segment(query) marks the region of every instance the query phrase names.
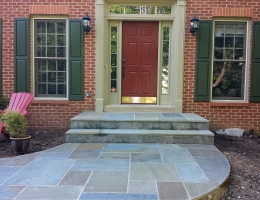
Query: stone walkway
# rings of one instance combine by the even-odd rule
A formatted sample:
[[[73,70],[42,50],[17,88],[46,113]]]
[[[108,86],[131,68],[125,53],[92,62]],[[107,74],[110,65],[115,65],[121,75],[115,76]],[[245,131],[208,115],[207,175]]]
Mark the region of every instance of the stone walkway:
[[[6,199],[27,200],[50,200],[86,200],[131,199],[135,200],[172,199],[193,199],[209,193],[217,188],[226,181],[230,172],[230,165],[225,157],[214,145],[180,144],[132,144],[112,143],[108,144],[96,143],[67,143],[42,152],[9,158],[4,158],[0,159],[0,200]]]

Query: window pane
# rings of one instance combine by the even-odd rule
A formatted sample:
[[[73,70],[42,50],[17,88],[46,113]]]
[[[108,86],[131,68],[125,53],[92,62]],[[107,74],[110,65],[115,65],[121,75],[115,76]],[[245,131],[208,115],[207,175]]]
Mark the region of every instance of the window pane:
[[[224,47],[224,37],[215,37],[215,47],[222,47],[220,48]]]
[[[234,38],[232,37],[226,37],[225,40],[225,47],[233,47],[234,45]]]
[[[144,14],[156,14],[156,11],[154,6],[145,6],[146,8],[146,13]],[[143,5],[143,7],[144,7],[144,6]]]
[[[66,61],[64,60],[59,60],[57,61],[58,65],[58,71],[66,71]]]
[[[234,53],[233,49],[225,49],[224,54],[224,59],[234,59],[234,57],[233,53]]]
[[[66,95],[66,84],[59,84],[58,87],[58,94],[62,95]]]
[[[238,48],[243,48],[244,46],[244,38],[242,37],[236,37],[235,40],[235,47]]]
[[[239,24],[235,26],[236,32],[236,36],[244,36],[245,34],[245,24]]]
[[[169,41],[163,41],[163,53],[168,53],[169,51]]]
[[[48,94],[57,94],[56,91],[56,84],[48,84]]]
[[[164,55],[163,56],[163,67],[165,67],[163,68],[168,67],[168,63],[169,57],[168,59],[168,54]]]
[[[213,95],[212,93],[213,98],[226,97],[238,97],[243,98],[243,92],[242,92],[244,80],[243,81],[244,74],[243,76],[244,70],[244,63],[242,62],[214,62],[213,67]]]
[[[44,47],[37,47],[37,54],[36,52],[37,57],[46,57],[46,48]]]
[[[171,6],[158,6],[157,9],[157,14],[171,14]]]
[[[225,30],[225,35],[226,37],[230,36],[234,36],[235,31],[234,30],[234,26],[232,25],[226,25]]]
[[[48,47],[47,50],[47,57],[55,57],[55,47]]]
[[[223,55],[223,49],[217,48],[216,47],[214,55],[214,59],[223,59],[224,58]]]
[[[64,47],[57,47],[57,57],[65,57],[66,55],[66,48]]]
[[[47,89],[46,84],[38,84],[38,94],[47,94],[47,90],[46,87]]]
[[[116,80],[111,80],[111,90],[113,88],[117,88],[117,84]]]
[[[55,35],[47,35],[47,45],[55,46],[56,44],[55,39]]]
[[[111,66],[117,66],[117,55],[115,54],[111,54]]]
[[[64,34],[66,33],[66,27],[64,22],[60,22],[58,23],[57,24],[57,33]]]
[[[36,65],[38,69],[38,71],[46,71],[46,60],[36,60]]]
[[[47,22],[47,33],[55,33],[55,23],[49,22]]]
[[[66,39],[65,35],[58,35],[57,38],[57,45],[60,46],[65,46],[66,44]]]
[[[46,82],[47,81],[46,76],[47,78],[46,73],[47,72],[38,72],[38,82]]]
[[[125,6],[125,13],[128,14],[140,14],[140,6]]]
[[[236,49],[235,52],[235,59],[238,60],[243,60],[244,59],[243,54],[243,49]]]
[[[120,6],[114,5],[112,6],[110,6],[110,13],[113,14],[124,14],[124,6]]]
[[[36,32],[39,33],[45,33],[46,31],[46,23],[44,22],[37,22],[37,23],[36,27],[37,26],[36,30],[37,28]]]
[[[48,72],[48,82],[56,82],[56,72]]]
[[[111,41],[111,53],[117,53],[117,42],[115,41]]]
[[[58,82],[61,83],[66,83],[66,73],[64,72],[58,72]]]
[[[37,37],[37,45],[46,45],[46,39],[45,35],[41,34],[38,34]]]
[[[49,60],[48,63],[48,71],[56,71],[56,60]]]
[[[117,69],[118,68],[114,67],[112,68],[111,69],[111,79],[116,79],[117,75]]]

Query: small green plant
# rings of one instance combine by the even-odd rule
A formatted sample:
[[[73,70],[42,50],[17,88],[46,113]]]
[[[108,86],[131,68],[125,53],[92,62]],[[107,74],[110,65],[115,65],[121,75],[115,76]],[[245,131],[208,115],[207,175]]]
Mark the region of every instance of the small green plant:
[[[26,117],[18,112],[19,111],[9,111],[5,113],[2,113],[1,116],[1,120],[4,124],[5,131],[13,138],[25,138],[26,136],[26,132],[28,124],[27,121]]]
[[[9,101],[7,99],[0,97],[0,110],[3,110],[7,108],[9,104]]]

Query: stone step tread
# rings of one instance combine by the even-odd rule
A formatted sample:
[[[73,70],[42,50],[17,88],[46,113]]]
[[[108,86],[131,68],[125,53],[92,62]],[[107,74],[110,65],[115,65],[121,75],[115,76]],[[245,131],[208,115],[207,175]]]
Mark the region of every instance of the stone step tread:
[[[214,135],[211,131],[207,130],[155,130],[137,129],[71,129],[67,131],[66,134],[75,134],[73,135],[80,134],[78,135],[83,134],[89,135],[98,134],[103,135],[107,134],[122,135],[167,135],[175,135],[186,136],[193,135],[210,136],[214,136]]]
[[[151,122],[155,121],[158,122],[204,122],[208,123],[209,121],[208,120],[193,113],[147,113],[143,112],[137,113],[139,112],[131,113],[132,112],[124,113],[105,113],[87,112],[83,112],[78,115],[72,118],[70,122],[83,121],[93,121],[97,122],[108,121],[120,121],[129,122],[127,121],[134,122],[138,121]]]

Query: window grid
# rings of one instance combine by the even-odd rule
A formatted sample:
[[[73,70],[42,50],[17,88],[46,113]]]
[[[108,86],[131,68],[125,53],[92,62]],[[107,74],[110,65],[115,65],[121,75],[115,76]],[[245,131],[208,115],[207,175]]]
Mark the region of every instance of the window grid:
[[[111,68],[111,73],[110,80],[111,78],[110,85],[110,92],[112,92],[113,93],[117,91],[117,54],[118,56],[117,47],[118,47],[117,43],[118,35],[118,31],[117,27],[111,27],[111,33],[110,43],[111,41],[110,48],[110,57],[111,63],[110,70]]]
[[[246,23],[238,23],[216,22],[215,29],[214,55],[213,64],[213,72],[212,95],[212,100],[244,100],[245,78],[245,74],[246,58],[245,54],[246,50]]]
[[[110,14],[152,14],[171,14],[171,6],[158,6],[140,5],[129,5],[125,6],[121,5],[113,5],[109,7]]]
[[[35,91],[37,97],[67,97],[67,85],[66,80],[67,75],[66,68],[67,63],[66,52],[66,25],[65,21],[55,20],[36,20],[35,33],[36,37],[35,48],[35,62],[36,84]]]
[[[162,59],[162,72],[161,70],[162,76],[162,84],[161,93],[164,94],[168,94],[169,92],[169,41],[169,36],[170,28],[168,27],[163,27],[163,36],[162,40],[163,42]]]

